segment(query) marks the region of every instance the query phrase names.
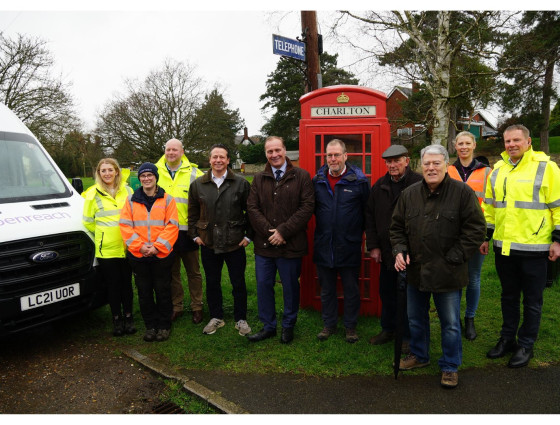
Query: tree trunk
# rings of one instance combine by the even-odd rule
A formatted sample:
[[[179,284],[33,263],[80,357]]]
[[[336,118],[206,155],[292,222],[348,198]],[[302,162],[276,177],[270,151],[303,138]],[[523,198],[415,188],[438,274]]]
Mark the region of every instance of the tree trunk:
[[[545,73],[545,78],[543,86],[543,94],[541,110],[543,121],[540,131],[540,150],[548,154],[549,152],[549,131],[550,117],[551,109],[550,111],[551,96],[553,91],[552,87],[553,81],[553,76],[555,64],[555,60],[552,60],[547,62]]]

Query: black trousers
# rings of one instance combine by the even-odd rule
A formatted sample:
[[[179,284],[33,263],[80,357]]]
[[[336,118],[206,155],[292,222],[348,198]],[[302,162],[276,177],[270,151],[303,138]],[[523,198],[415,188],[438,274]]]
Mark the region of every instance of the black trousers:
[[[380,267],[379,288],[379,292],[382,303],[382,308],[381,319],[380,321],[382,330],[390,332],[394,332],[396,330],[397,318],[397,282],[398,272],[394,269],[388,270],[384,264],[382,263]],[[403,336],[406,341],[410,338],[410,332],[408,322],[408,317],[406,307],[403,313],[404,332]]]
[[[130,259],[130,263],[133,271],[138,292],[140,310],[146,327],[146,329],[171,329],[171,317],[173,312],[171,294],[171,269],[175,255],[171,254],[167,257],[162,259],[150,259],[150,261],[146,261]]]
[[[246,262],[246,257],[245,248],[241,247],[232,252],[216,254],[213,250],[201,245],[201,259],[206,277],[206,295],[210,316],[212,318],[223,319],[224,315],[221,282],[222,269],[224,260],[228,269],[229,277],[232,287],[232,293],[234,301],[234,319],[236,322],[240,320],[246,320],[247,310],[247,296],[245,276]]]
[[[129,262],[126,258],[97,258],[102,278],[107,289],[109,304],[113,317],[121,317],[125,314],[131,314],[133,305],[132,272]]]
[[[501,303],[503,321],[501,335],[504,339],[513,340],[517,335],[518,345],[527,348],[532,348],[538,336],[543,300],[543,292],[546,284],[547,272],[547,257],[520,256],[516,255],[504,256],[496,249],[495,254],[495,266],[502,286]],[[521,294],[523,294],[523,321],[520,328],[520,302]]]

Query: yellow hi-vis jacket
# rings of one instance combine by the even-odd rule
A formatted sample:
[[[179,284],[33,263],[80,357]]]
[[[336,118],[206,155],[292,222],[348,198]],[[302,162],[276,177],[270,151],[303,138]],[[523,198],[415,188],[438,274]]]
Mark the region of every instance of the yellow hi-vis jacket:
[[[85,198],[82,221],[84,225],[89,231],[95,235],[96,258],[125,258],[126,250],[119,227],[120,212],[127,198],[133,191],[126,183],[131,171],[127,169],[121,169],[121,184],[114,198],[97,184],[92,186],[81,194]]]
[[[164,189],[166,193],[170,194],[175,200],[177,207],[179,222],[179,230],[188,230],[188,196],[190,185],[197,178],[204,174],[195,163],[190,163],[185,154],[181,158],[181,166],[176,172],[174,180],[172,179],[166,166],[166,160],[164,154],[155,165],[158,169],[159,179],[157,184]]]
[[[550,161],[550,157],[543,152],[535,151],[530,146],[516,166],[512,165],[506,152],[501,153],[503,160],[498,161],[488,179],[485,198],[482,205],[488,228],[493,228],[494,247],[501,249],[502,255],[510,256],[510,250],[525,252],[548,252],[552,239],[552,231],[560,231],[560,170],[556,163]]]

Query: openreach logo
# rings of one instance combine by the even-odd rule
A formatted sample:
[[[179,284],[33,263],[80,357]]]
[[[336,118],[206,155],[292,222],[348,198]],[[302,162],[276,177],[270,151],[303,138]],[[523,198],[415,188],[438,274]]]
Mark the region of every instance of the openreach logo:
[[[56,212],[58,213],[46,214],[36,214],[23,216],[9,217],[3,217],[0,214],[0,227],[7,225],[13,225],[29,223],[34,222],[47,222],[51,220],[63,220],[71,218],[71,215],[65,212]]]

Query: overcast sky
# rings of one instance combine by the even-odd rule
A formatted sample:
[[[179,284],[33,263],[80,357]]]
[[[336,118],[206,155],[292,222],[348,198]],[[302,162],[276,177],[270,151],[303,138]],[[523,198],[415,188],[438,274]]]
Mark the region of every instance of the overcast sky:
[[[183,5],[165,0],[131,2],[99,0],[94,3],[59,1],[40,2],[23,0],[19,2],[0,0],[0,31],[9,36],[19,33],[40,37],[47,42],[56,62],[56,69],[71,86],[79,113],[88,130],[93,129],[97,114],[115,92],[125,92],[124,78],[143,79],[151,70],[160,69],[167,57],[196,66],[197,73],[211,89],[216,83],[225,91],[226,99],[231,108],[238,109],[248,128],[250,135],[259,133],[266,120],[261,111],[260,95],[264,94],[267,75],[275,69],[280,56],[272,54],[272,33],[294,39],[301,34],[300,12],[276,12],[262,10],[262,1],[237,2],[229,7],[219,2]],[[339,65],[345,66],[354,61],[355,56],[336,47],[329,38],[325,36],[325,51],[340,54]],[[395,83],[375,77],[369,86],[387,93]],[[326,35],[328,31],[327,19],[332,12],[318,10],[319,31]],[[323,10],[350,6],[347,1],[335,3],[331,1],[318,3],[324,5]],[[296,10],[302,7],[300,3],[283,1],[279,6]],[[185,11],[185,7],[206,9]],[[316,4],[308,4],[314,9],[322,9]],[[361,2],[367,8],[368,2]],[[234,7],[238,10],[226,10]]]

